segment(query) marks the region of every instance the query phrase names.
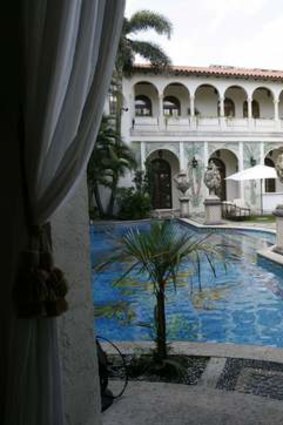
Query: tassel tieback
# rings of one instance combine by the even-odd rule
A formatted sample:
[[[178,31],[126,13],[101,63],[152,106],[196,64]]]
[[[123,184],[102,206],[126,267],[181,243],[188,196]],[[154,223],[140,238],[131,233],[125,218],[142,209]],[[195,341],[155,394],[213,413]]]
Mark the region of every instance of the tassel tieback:
[[[68,310],[68,304],[65,298],[68,291],[68,285],[63,273],[59,268],[53,266],[53,258],[50,252],[27,251],[22,254],[22,259],[16,280],[13,294],[17,312],[19,317],[32,318],[39,317],[51,317],[58,316]]]

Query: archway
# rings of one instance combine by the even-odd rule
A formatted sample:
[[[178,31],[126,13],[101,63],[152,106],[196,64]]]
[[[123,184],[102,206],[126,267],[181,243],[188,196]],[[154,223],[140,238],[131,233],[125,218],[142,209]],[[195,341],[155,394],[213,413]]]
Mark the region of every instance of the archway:
[[[227,149],[219,149],[211,154],[208,160],[213,160],[219,169],[221,176],[221,186],[218,191],[217,195],[220,197],[221,201],[230,201],[236,198],[240,197],[240,190],[239,183],[231,180],[226,181],[225,178],[234,173],[238,171],[238,159],[236,155],[231,151]]]
[[[225,91],[224,95],[225,99],[224,104],[224,115],[228,117],[234,117],[239,118],[246,117],[248,113],[247,97],[247,93],[245,89],[240,86],[235,85],[228,87]],[[245,107],[242,105],[246,105]]]
[[[195,107],[198,111],[200,116],[205,117],[218,117],[218,109],[219,93],[216,87],[212,85],[206,84],[202,84],[196,89],[195,94]]]
[[[163,93],[163,114],[168,117],[173,116],[179,116],[184,117],[188,116],[188,111],[190,99],[188,89],[181,83],[174,82],[169,84],[164,88]]]
[[[135,103],[134,108],[135,106],[135,117],[158,117],[159,113],[158,92],[156,87],[152,83],[145,81],[140,81],[134,85]]]
[[[178,192],[173,181],[173,177],[179,172],[179,162],[177,156],[172,151],[165,149],[159,149],[150,153],[147,158],[147,162],[149,165],[149,182],[153,209],[167,209],[178,208],[179,204],[178,197]]]
[[[171,175],[171,168],[169,162],[162,158],[158,158],[151,161],[151,173],[152,195],[152,201],[153,209],[172,209],[172,198]]]
[[[253,99],[252,107],[253,109],[253,117],[256,118],[272,119],[274,118],[274,114],[273,95],[271,91],[271,90],[266,87],[258,87],[253,93],[252,97]]]

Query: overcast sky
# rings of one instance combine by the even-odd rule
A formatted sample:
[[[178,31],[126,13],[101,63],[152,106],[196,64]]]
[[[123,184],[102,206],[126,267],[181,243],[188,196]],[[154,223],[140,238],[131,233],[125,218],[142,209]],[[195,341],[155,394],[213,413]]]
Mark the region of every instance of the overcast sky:
[[[283,0],[126,0],[126,16],[131,16],[135,11],[145,9],[158,12],[170,19],[173,25],[173,33],[170,40],[162,36],[155,36],[152,32],[140,34],[139,39],[149,39],[159,43],[171,58],[174,65],[207,66],[213,64],[256,68],[279,69],[283,70]]]

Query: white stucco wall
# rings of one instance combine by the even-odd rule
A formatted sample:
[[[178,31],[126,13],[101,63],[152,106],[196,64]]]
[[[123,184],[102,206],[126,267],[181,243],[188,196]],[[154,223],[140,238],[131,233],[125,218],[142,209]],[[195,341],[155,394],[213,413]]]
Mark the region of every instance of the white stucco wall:
[[[62,362],[65,411],[65,425],[100,425],[100,399],[98,381],[98,374],[93,326],[94,311],[91,290],[91,274],[87,195],[85,179],[77,188],[74,194],[62,208],[53,216],[52,223],[53,248],[56,263],[65,273],[69,283],[69,292],[67,297],[70,310],[59,318],[59,335],[60,351]]]

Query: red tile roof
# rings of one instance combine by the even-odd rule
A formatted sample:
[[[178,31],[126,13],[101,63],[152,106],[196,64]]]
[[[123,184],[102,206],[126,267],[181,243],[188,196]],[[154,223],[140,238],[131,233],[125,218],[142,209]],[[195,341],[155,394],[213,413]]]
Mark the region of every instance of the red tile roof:
[[[241,68],[230,66],[226,66],[212,65],[208,67],[180,66],[172,66],[164,71],[157,71],[153,69],[150,65],[144,64],[137,64],[134,68],[136,72],[140,71],[148,73],[149,72],[158,72],[156,73],[166,72],[172,75],[179,76],[187,75],[204,76],[224,77],[229,78],[249,79],[262,80],[283,81],[283,71],[278,70],[260,69],[255,69]]]

